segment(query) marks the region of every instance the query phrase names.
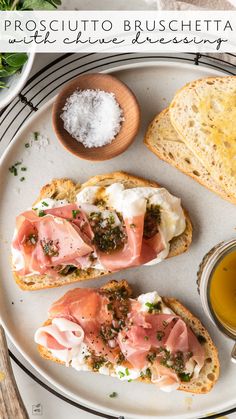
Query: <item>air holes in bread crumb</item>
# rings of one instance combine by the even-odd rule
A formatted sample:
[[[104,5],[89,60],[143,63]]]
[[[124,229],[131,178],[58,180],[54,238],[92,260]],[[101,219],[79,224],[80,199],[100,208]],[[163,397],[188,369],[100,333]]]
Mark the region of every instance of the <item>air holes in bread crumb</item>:
[[[210,131],[204,128],[202,128],[199,130],[205,134],[210,134]]]
[[[194,113],[198,113],[198,109],[196,105],[192,105],[192,109]]]
[[[196,170],[194,170],[193,173],[195,176],[200,176],[200,173]]]
[[[215,379],[215,375],[213,373],[209,373],[207,376],[207,377],[210,381],[214,381]]]

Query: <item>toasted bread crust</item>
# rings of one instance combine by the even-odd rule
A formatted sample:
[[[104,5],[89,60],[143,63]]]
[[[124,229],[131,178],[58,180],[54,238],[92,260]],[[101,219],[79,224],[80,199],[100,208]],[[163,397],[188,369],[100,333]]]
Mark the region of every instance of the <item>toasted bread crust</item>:
[[[235,86],[236,80],[236,76],[220,76],[216,77],[207,77],[190,82],[177,91],[169,107],[171,123],[182,140],[186,145],[199,159],[210,173],[214,179],[226,192],[235,204],[236,197],[235,188],[236,184],[235,179],[235,170],[228,164],[232,156],[223,158],[230,142],[229,148],[234,145],[235,127],[231,134],[232,138],[227,138],[227,128],[228,124],[221,123],[220,136],[220,142],[224,148],[224,152],[219,152],[215,134],[211,136],[215,139],[209,141],[211,129],[215,127],[215,122],[210,118],[204,122],[204,131],[199,121],[197,115],[201,116],[201,112],[196,105],[198,105],[198,101],[210,95],[209,89],[209,85],[217,85],[216,89],[219,99],[223,100],[225,94],[226,100],[228,91],[234,97]],[[233,121],[235,113],[233,111],[234,105],[221,112],[230,116]],[[202,114],[207,116],[211,110],[214,110],[214,105],[209,104]],[[188,124],[190,119],[194,119],[194,126],[189,128]],[[192,111],[193,105],[197,110]],[[219,110],[211,114],[219,113]],[[186,111],[182,111],[183,107]],[[210,99],[215,99],[216,96]],[[204,89],[204,96],[202,93]]]
[[[44,186],[41,190],[39,196],[33,205],[44,198],[62,199],[66,199],[70,202],[74,202],[78,192],[84,188],[90,186],[108,186],[116,182],[121,182],[126,188],[130,188],[140,186],[145,186],[160,187],[156,182],[148,180],[122,172],[114,172],[107,174],[94,176],[82,185],[76,184],[71,180],[65,178],[52,180],[52,182]],[[48,288],[53,288],[76,282],[102,277],[110,273],[106,271],[102,272],[100,270],[92,269],[85,270],[81,270],[76,274],[73,273],[62,277],[58,280],[49,279],[46,275],[35,275],[28,277],[21,277],[15,273],[13,273],[16,282],[22,290],[30,290],[30,291]],[[187,211],[184,211],[186,219],[186,229],[181,235],[172,239],[168,258],[184,253],[190,245],[192,240],[192,225],[189,217]]]
[[[210,174],[199,160],[185,144],[182,139],[172,125],[170,119],[168,107],[154,117],[149,125],[145,135],[144,142],[148,149],[158,156],[162,160],[168,163],[193,179],[206,188],[232,203],[236,205],[236,198],[227,193],[214,179],[212,179]]]
[[[206,354],[206,361],[197,379],[193,379],[189,382],[185,383],[182,382],[178,390],[198,394],[204,394],[210,391],[218,379],[220,367],[217,350],[209,334],[202,324],[199,319],[194,316],[187,308],[174,298],[162,297],[165,304],[170,308],[185,321],[187,325],[191,328],[196,336],[200,335],[205,338],[205,343],[203,343]],[[130,298],[132,295],[132,289],[126,280],[117,281],[113,279],[100,288],[114,290],[114,291],[124,286],[127,290]],[[52,356],[49,350],[38,344],[38,349],[40,356],[47,360],[55,362],[62,365],[66,365],[62,361]],[[146,382],[144,383],[152,384],[150,378],[144,377],[146,378],[138,378],[137,381]],[[49,319],[43,324],[46,325],[51,324],[51,319]]]

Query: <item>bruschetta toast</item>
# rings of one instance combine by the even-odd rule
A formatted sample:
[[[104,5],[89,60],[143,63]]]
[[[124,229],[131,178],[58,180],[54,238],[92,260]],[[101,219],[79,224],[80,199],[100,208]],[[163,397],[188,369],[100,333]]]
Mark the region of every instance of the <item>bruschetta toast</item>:
[[[176,299],[159,296],[156,291],[141,295],[137,298],[132,297],[132,289],[125,280],[119,282],[112,280],[99,289],[93,288],[77,288],[69,291],[51,306],[48,320],[35,332],[35,339],[40,355],[45,359],[75,368],[78,371],[89,371],[112,376],[124,381],[130,382],[136,380],[154,384],[159,388],[167,392],[176,389],[193,393],[208,393],[216,382],[219,375],[219,361],[217,351],[208,333],[199,320],[185,307]]]
[[[234,121],[236,113],[235,93],[236,81],[236,76],[225,76],[223,77],[208,77],[190,82],[178,90],[168,108],[157,115],[149,125],[144,140],[145,145],[160,158],[174,166],[223,198],[235,204],[236,200],[235,186],[236,170],[235,155],[236,149],[235,142],[236,130]]]
[[[101,277],[109,273],[135,266],[158,263],[164,258],[176,256],[186,251],[192,241],[192,226],[187,212],[182,209],[180,200],[156,183],[121,172],[116,172],[105,175],[95,176],[82,185],[76,184],[70,179],[56,179],[42,188],[38,198],[30,210],[18,215],[16,222],[16,227],[12,243],[13,271],[16,282],[24,290],[35,290],[59,286],[93,278]]]
[[[170,120],[169,107],[157,115],[150,124],[145,135],[144,144],[161,159],[175,167],[198,182],[203,186],[216,193],[223,198],[233,203],[236,203],[236,199],[229,194],[212,178],[211,174],[192,151],[187,146],[172,125]]]

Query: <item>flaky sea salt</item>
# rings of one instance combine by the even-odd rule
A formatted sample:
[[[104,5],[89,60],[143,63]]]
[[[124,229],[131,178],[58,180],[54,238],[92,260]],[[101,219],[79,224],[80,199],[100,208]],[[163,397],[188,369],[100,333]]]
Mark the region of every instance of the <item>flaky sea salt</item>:
[[[81,142],[84,146],[89,148],[94,147],[100,147],[105,145],[111,143],[120,130],[123,119],[123,112],[116,100],[115,95],[101,90],[78,90],[73,93],[66,101],[61,117],[64,123],[64,127],[77,141]]]

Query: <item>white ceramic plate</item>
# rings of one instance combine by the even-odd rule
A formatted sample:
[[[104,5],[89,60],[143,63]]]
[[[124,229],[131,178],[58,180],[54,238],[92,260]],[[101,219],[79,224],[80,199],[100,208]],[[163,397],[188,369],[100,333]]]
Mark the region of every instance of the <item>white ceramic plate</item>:
[[[231,342],[220,333],[206,318],[202,310],[196,286],[196,273],[200,262],[206,251],[219,241],[233,237],[235,233],[235,207],[219,198],[176,170],[160,160],[143,145],[142,140],[146,127],[154,115],[166,106],[173,96],[176,90],[189,81],[209,75],[221,74],[205,68],[186,64],[160,62],[137,64],[112,69],[113,74],[125,82],[135,92],[141,105],[142,113],[142,126],[138,138],[126,153],[110,161],[92,164],[78,159],[64,150],[55,137],[51,123],[51,111],[53,100],[44,105],[21,129],[1,159],[0,172],[1,199],[0,206],[0,238],[1,242],[0,265],[1,288],[0,299],[0,311],[3,323],[9,336],[22,354],[49,382],[80,403],[106,413],[133,418],[194,418],[231,408],[235,404],[236,384],[235,379],[236,365],[231,364],[230,359]],[[34,331],[47,317],[47,311],[51,303],[76,285],[61,288],[28,293],[20,290],[13,281],[10,268],[10,244],[16,215],[30,206],[38,194],[40,187],[55,177],[68,177],[82,182],[92,175],[109,172],[115,170],[123,170],[155,180],[183,199],[183,204],[190,212],[194,228],[194,237],[190,252],[152,267],[143,267],[112,275],[113,278],[127,278],[138,293],[157,289],[161,295],[175,296],[184,302],[207,326],[218,348],[222,367],[220,379],[214,389],[207,395],[194,395],[176,392],[169,395],[156,390],[155,386],[132,382],[124,383],[116,379],[89,373],[82,373],[45,361],[39,357],[33,339]],[[18,160],[22,160],[28,171],[21,174],[27,179],[22,183],[8,172],[8,168]],[[40,148],[35,141],[30,149],[24,146],[34,131],[39,131],[48,138],[49,144]],[[100,285],[108,279],[80,283],[83,287]],[[118,393],[118,398],[109,398],[109,394],[114,391]]]

